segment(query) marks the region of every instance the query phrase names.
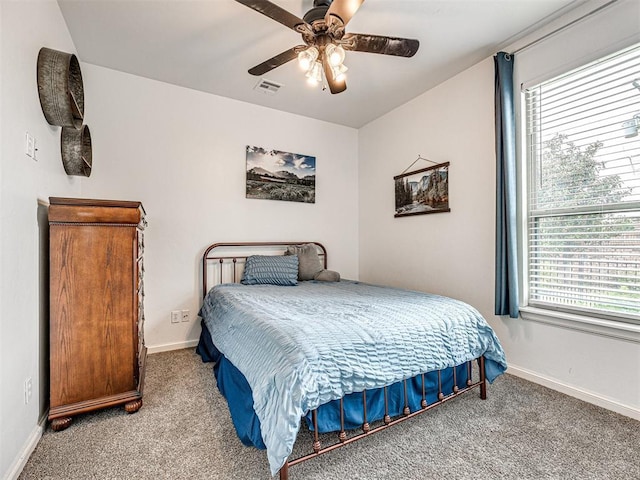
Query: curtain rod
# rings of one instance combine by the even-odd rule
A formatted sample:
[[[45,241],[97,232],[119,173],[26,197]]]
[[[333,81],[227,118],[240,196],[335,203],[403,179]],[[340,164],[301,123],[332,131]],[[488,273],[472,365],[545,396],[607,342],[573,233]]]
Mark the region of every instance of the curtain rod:
[[[611,0],[604,4],[574,20],[540,37],[521,47],[510,53],[510,55],[514,55],[533,46],[558,33],[589,17],[597,13],[613,4],[619,0]]]

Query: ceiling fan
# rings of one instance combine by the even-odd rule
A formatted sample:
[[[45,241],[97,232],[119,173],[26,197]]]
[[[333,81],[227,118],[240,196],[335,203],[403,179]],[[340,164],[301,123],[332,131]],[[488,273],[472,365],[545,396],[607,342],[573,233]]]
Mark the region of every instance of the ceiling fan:
[[[345,27],[365,0],[314,0],[313,7],[301,19],[268,0],[235,0],[238,2],[300,33],[305,44],[295,46],[250,69],[249,74],[260,76],[296,58],[302,67],[307,71],[306,76],[313,83],[321,83],[323,73],[332,94],[340,93],[347,89],[344,74],[348,68],[343,63],[346,51],[366,52],[405,57],[412,57],[419,49],[419,40],[357,33],[345,33]]]

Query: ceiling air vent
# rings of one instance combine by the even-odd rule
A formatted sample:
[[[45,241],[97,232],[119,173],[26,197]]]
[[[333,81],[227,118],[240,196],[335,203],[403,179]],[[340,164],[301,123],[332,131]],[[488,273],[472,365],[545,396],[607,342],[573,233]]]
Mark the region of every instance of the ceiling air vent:
[[[255,90],[260,91],[266,94],[271,95],[275,95],[283,85],[266,79],[262,78],[254,88]]]

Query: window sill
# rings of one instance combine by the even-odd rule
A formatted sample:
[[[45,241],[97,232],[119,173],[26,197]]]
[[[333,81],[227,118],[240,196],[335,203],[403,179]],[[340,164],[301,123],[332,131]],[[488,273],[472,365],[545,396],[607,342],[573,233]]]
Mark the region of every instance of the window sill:
[[[555,326],[628,341],[636,343],[640,343],[640,325],[603,319],[534,307],[520,307],[520,314],[524,320],[547,324]]]

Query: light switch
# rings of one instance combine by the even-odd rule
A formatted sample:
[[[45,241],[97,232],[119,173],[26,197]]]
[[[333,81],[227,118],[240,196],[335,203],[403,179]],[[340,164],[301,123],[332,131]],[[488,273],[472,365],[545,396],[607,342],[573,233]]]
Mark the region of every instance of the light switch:
[[[25,154],[32,159],[37,161],[36,156],[36,141],[34,137],[28,132],[26,132],[25,139]]]

